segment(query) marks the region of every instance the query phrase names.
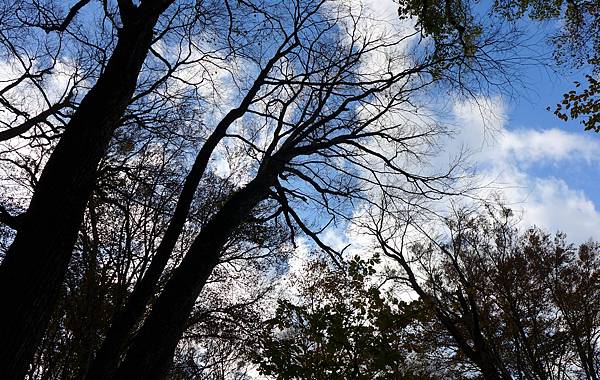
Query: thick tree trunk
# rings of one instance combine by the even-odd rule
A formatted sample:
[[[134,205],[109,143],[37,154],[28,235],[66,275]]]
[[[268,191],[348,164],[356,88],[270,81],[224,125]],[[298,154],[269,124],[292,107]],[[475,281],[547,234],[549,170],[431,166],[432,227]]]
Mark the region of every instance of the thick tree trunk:
[[[176,345],[184,331],[186,322],[192,310],[196,300],[212,271],[218,262],[222,248],[235,229],[250,215],[252,210],[266,195],[277,174],[271,172],[259,175],[245,187],[233,195],[222,208],[205,226],[196,238],[182,262],[174,272],[127,353],[126,357],[113,378],[118,379],[164,379],[168,373]]]
[[[82,101],[56,148],[47,162],[16,237],[0,267],[0,305],[2,309],[0,327],[0,369],[3,379],[18,379],[22,378],[43,335],[56,301],[65,274],[87,202],[95,183],[97,166],[102,157],[135,89],[138,76],[152,41],[153,29],[158,17],[136,12],[134,17],[120,32],[117,44],[104,72]]]
[[[148,268],[141,279],[137,282],[132,293],[124,307],[114,317],[105,339],[91,365],[87,380],[101,380],[109,378],[113,375],[125,350],[133,329],[142,318],[147,306],[155,292],[158,283],[184,226],[197,188],[214,150],[226,134],[229,127],[246,113],[268,74],[276,63],[287,51],[277,51],[262,69],[238,107],[231,110],[217,125],[198,153],[191,169],[186,178],[174,212],[164,235]]]

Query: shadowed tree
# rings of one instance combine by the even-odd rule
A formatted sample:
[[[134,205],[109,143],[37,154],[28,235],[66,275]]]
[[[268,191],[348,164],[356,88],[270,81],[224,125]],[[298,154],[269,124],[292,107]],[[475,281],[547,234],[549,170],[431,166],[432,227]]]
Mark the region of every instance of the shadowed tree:
[[[64,40],[75,45],[74,70],[67,75],[71,84],[57,99],[47,99],[37,114],[15,106],[11,92],[27,81],[45,98],[41,79],[57,67],[59,53],[47,54],[47,65],[35,66],[26,59],[0,95],[11,115],[2,126],[7,142],[27,140],[27,147],[35,147],[36,160],[13,148],[5,161],[25,172],[31,199],[1,209],[2,222],[17,232],[0,268],[1,303],[6,307],[0,332],[3,342],[0,366],[8,378],[22,377],[52,314],[73,254],[81,267],[68,275],[82,287],[64,297],[80,299],[83,320],[93,319],[96,306],[115,316],[70,330],[82,333],[73,340],[79,376],[108,378],[120,364],[116,377],[163,377],[200,292],[241,227],[276,222],[307,235],[333,256],[335,252],[319,237],[326,226],[350,219],[352,202],[368,202],[371,188],[401,189],[406,196],[437,197],[451,192],[452,175],[412,170],[444,128],[411,120],[418,112],[412,104],[438,81],[464,89],[481,73],[501,72],[500,79],[507,80],[500,55],[514,42],[499,34],[472,33],[466,37],[457,23],[432,32],[435,44],[417,38],[425,28],[380,31],[352,6],[331,1],[262,2],[158,1],[99,3],[82,0],[64,13],[57,4],[21,3],[3,8],[1,15],[11,34],[18,30],[38,31],[18,39],[13,35],[2,36],[5,50],[18,57],[30,52],[14,43],[47,34],[52,38],[43,51],[52,51],[50,42]],[[207,172],[210,159],[223,152],[236,152],[228,158],[239,162],[236,185],[215,200],[208,213],[194,217],[194,197],[198,186],[211,188]],[[231,101],[208,100],[203,83],[213,81],[212,70],[224,72],[232,78],[222,83],[233,93]],[[100,301],[101,283],[115,292],[108,305]],[[177,148],[165,154],[153,154],[147,143]],[[97,353],[91,348],[105,332],[107,336]],[[227,66],[223,61],[239,62],[239,67]],[[210,116],[198,118],[208,107]],[[271,211],[255,216],[256,209]],[[213,38],[207,49],[202,42]],[[277,204],[273,211],[264,204]]]
[[[118,12],[112,4],[105,3],[105,25],[109,25],[108,42],[100,72],[87,93],[78,100],[76,109],[72,111],[57,144],[48,158],[38,179],[26,212],[20,217],[16,235],[0,267],[1,302],[4,310],[0,334],[3,344],[0,355],[0,370],[6,378],[21,378],[41,338],[58,296],[59,289],[65,274],[85,208],[97,178],[97,167],[117,126],[121,123],[128,104],[132,102],[139,74],[152,44],[157,41],[153,29],[172,1],[148,0],[138,4],[128,1],[118,1]],[[10,26],[39,28],[48,33],[62,33],[77,37],[77,32],[71,29],[77,14],[83,12],[90,1],[79,1],[67,13],[65,17],[59,17],[55,6],[44,7],[36,2],[3,9],[3,15]],[[4,134],[13,136],[27,131],[51,114],[55,118],[74,103],[69,92],[60,101],[33,118],[27,118],[26,127],[12,125]],[[14,86],[31,74],[13,80],[8,87]],[[83,46],[95,46],[84,37],[80,41]],[[167,22],[160,38],[172,25]],[[151,77],[143,77],[141,81],[147,85]],[[13,47],[4,40],[8,51]],[[19,56],[20,51],[13,51],[14,56]]]
[[[271,217],[279,217],[309,236],[328,253],[335,254],[318,236],[325,226],[310,228],[298,206],[299,202],[316,205],[332,222],[349,217],[342,209],[345,199],[365,200],[369,187],[379,186],[400,188],[408,194],[435,196],[449,191],[451,176],[415,174],[405,167],[404,161],[429,145],[435,135],[444,132],[431,125],[417,125],[402,117],[412,97],[438,80],[467,80],[469,71],[460,67],[467,62],[482,71],[497,69],[501,62],[487,57],[480,59],[472,53],[478,50],[492,52],[498,47],[496,36],[473,38],[472,49],[466,58],[464,46],[433,53],[419,44],[409,53],[404,42],[419,32],[362,32],[364,18],[343,5],[327,1],[299,1],[294,3],[267,7],[260,16],[273,25],[269,37],[271,49],[283,52],[273,61],[265,61],[256,71],[258,79],[264,76],[264,84],[240,120],[245,128],[233,128],[225,133],[224,145],[237,144],[248,158],[246,180],[202,227],[179,265],[173,272],[133,340],[114,378],[163,378],[167,373],[174,350],[185,329],[187,319],[202,289],[218,262],[223,245],[234,230],[248,219],[255,207],[270,199],[278,202],[279,210]],[[396,182],[382,181],[385,176],[394,178]],[[453,77],[458,72],[467,77]],[[264,67],[274,67],[265,73]]]
[[[547,379],[582,378],[592,380],[598,379],[599,329],[600,325],[599,310],[595,301],[600,289],[594,279],[599,275],[597,243],[592,242],[581,245],[578,249],[566,243],[563,235],[559,234],[553,238],[535,227],[520,234],[514,226],[510,210],[502,208],[498,211],[483,213],[459,211],[453,218],[447,219],[447,238],[435,237],[424,228],[416,228],[426,237],[424,242],[410,244],[407,239],[406,214],[395,221],[389,219],[372,230],[385,254],[400,265],[405,276],[404,280],[432,310],[438,322],[438,329],[448,336],[464,359],[474,364],[485,379],[508,379],[519,378],[536,380]],[[580,322],[573,323],[575,314]]]

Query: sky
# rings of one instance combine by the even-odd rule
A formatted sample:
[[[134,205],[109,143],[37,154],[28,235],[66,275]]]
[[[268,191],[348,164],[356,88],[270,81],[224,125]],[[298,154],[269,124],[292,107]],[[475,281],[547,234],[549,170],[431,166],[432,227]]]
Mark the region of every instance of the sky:
[[[585,132],[577,121],[563,122],[546,108],[554,109],[554,105],[561,100],[563,93],[571,89],[573,81],[581,77],[575,73],[552,73],[537,67],[522,73],[534,88],[530,90],[515,87],[515,96],[490,100],[491,105],[486,111],[485,120],[492,125],[490,134],[481,133],[485,127],[480,110],[464,104],[454,106],[454,117],[468,122],[461,134],[477,152],[474,158],[483,175],[490,177],[497,176],[499,184],[505,184],[504,196],[513,209],[522,211],[523,224],[541,226],[552,232],[565,231],[570,240],[578,242],[599,238],[600,214],[598,210],[600,203],[599,187],[600,161],[597,154],[600,150],[600,136],[593,132]]]
[[[469,160],[483,182],[491,184],[492,188],[501,189],[502,198],[521,218],[523,227],[534,225],[541,227],[552,233],[559,231],[566,232],[569,241],[584,242],[591,238],[600,239],[598,228],[600,224],[600,158],[597,154],[600,150],[600,135],[593,132],[584,132],[578,121],[565,122],[557,118],[547,107],[552,109],[562,98],[562,94],[573,88],[573,81],[582,79],[582,73],[538,65],[525,65],[519,68],[519,79],[514,81],[504,95],[477,95],[475,99],[457,101],[450,105],[450,123],[455,126],[456,135],[446,143],[448,152],[460,147],[468,149],[472,153]],[[549,23],[530,24],[527,37],[535,46],[535,50],[523,47],[523,53],[551,61],[545,58],[550,56],[552,47],[544,42],[546,33],[556,26]],[[381,18],[392,19],[396,17],[396,4],[390,0],[364,0]]]
[[[600,159],[596,153],[600,150],[600,135],[592,132],[584,132],[578,122],[565,122],[558,119],[547,107],[553,107],[582,75],[565,70],[553,71],[552,67],[531,65],[519,67],[520,78],[514,81],[506,92],[509,96],[480,95],[477,99],[458,101],[448,106],[449,122],[454,125],[457,135],[445,142],[448,152],[465,147],[472,153],[470,164],[476,168],[482,182],[491,183],[494,189],[502,189],[503,198],[508,205],[520,213],[524,226],[535,225],[545,228],[550,232],[562,231],[567,233],[570,241],[581,242],[592,238],[600,240],[600,235],[597,228],[600,224]],[[387,20],[391,23],[398,23],[397,2],[390,0],[353,0],[372,9],[377,19]],[[536,53],[540,56],[550,56],[551,46],[543,44],[545,34],[557,25],[527,23],[534,26],[528,32],[533,42],[538,41]],[[61,83],[51,87],[64,88],[68,83]],[[524,54],[532,54],[529,50],[523,49]],[[0,67],[0,71],[8,72],[7,68]]]

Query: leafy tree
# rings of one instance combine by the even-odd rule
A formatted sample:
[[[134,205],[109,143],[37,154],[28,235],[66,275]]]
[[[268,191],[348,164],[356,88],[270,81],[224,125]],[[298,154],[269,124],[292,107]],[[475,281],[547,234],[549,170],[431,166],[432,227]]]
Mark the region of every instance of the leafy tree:
[[[558,233],[554,238],[535,227],[521,233],[513,226],[510,210],[502,209],[492,213],[460,212],[447,222],[448,239],[436,238],[421,228],[429,242],[413,244],[408,251],[404,250],[383,230],[375,231],[384,253],[399,263],[406,274],[406,282],[432,310],[438,322],[437,328],[449,336],[465,360],[474,364],[485,379],[553,379],[574,378],[597,379],[600,350],[600,309],[595,301],[600,294],[599,271],[600,255],[598,243],[590,242],[577,247],[566,243],[564,235]]]
[[[461,45],[467,55],[473,54],[477,46],[472,43],[486,28],[494,28],[493,23],[502,23],[503,20],[514,21],[525,18],[535,21],[553,21],[561,26],[550,33],[549,40],[554,46],[554,57],[557,64],[572,68],[586,68],[585,84],[578,82],[574,83],[576,88],[563,95],[563,99],[556,107],[554,112],[561,120],[579,119],[586,130],[600,131],[600,91],[597,77],[600,73],[600,8],[595,0],[560,0],[554,1],[532,0],[494,0],[486,14],[481,14],[482,5],[478,1],[464,0],[437,0],[433,1],[411,0],[400,1],[399,14],[401,18],[416,17],[424,35],[431,36],[435,41],[437,50],[441,51]]]
[[[589,67],[584,86],[579,82],[574,83],[576,88],[563,95],[563,101],[556,106],[554,113],[563,120],[574,119],[579,119],[586,130],[600,131],[600,89],[597,78],[600,73],[600,8],[596,1],[586,0],[562,1],[539,1],[525,0],[517,1],[495,0],[495,7],[501,14],[510,19],[527,16],[534,20],[556,20],[561,23],[561,27],[551,35],[551,40],[554,45],[554,57],[557,63],[574,68]]]
[[[430,373],[420,349],[418,338],[422,321],[428,317],[422,303],[418,301],[409,302],[401,301],[381,291],[378,285],[371,283],[378,259],[363,261],[357,257],[346,263],[344,268],[333,268],[324,259],[308,263],[292,281],[297,293],[292,300],[280,299],[273,318],[268,320],[260,327],[255,341],[249,345],[250,355],[262,374],[281,379],[399,379],[439,379]]]
[[[563,101],[556,106],[555,114],[561,119],[566,121],[570,118],[575,119],[583,117],[582,123],[585,127],[585,130],[592,130],[596,132],[600,132],[600,82],[590,75],[586,75],[587,87],[579,92],[572,90],[563,95]],[[580,87],[582,83],[576,82],[576,88]]]

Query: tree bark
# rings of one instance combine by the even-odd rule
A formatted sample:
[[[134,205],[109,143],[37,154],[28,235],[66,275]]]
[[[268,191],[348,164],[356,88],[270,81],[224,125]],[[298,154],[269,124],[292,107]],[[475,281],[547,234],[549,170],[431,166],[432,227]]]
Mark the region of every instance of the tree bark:
[[[224,245],[235,229],[250,216],[253,208],[267,195],[269,187],[273,184],[277,176],[276,170],[262,172],[244,188],[233,194],[221,209],[205,226],[198,235],[181,263],[174,272],[145,322],[133,342],[123,362],[112,379],[163,379],[167,376],[176,346],[184,331],[187,320],[200,293],[208,278],[217,264]]]
[[[142,318],[147,306],[155,292],[158,283],[184,226],[196,191],[214,150],[225,135],[230,126],[245,114],[262,86],[269,73],[278,60],[286,54],[294,45],[285,49],[286,39],[281,46],[261,70],[239,106],[233,109],[219,122],[198,153],[191,169],[186,178],[173,215],[151,262],[148,268],[142,277],[136,284],[132,293],[124,307],[115,316],[104,340],[91,366],[86,380],[101,380],[109,378],[113,375],[125,350],[133,329]]]
[[[4,379],[22,379],[32,358],[42,338],[52,312],[55,306],[85,209],[96,179],[97,166],[135,90],[138,76],[152,41],[154,26],[160,14],[170,3],[155,4],[129,9],[130,14],[119,33],[118,41],[105,69],[92,89],[86,94],[45,166],[28,208],[13,243],[0,267],[0,304],[2,308],[0,327],[0,371]]]

